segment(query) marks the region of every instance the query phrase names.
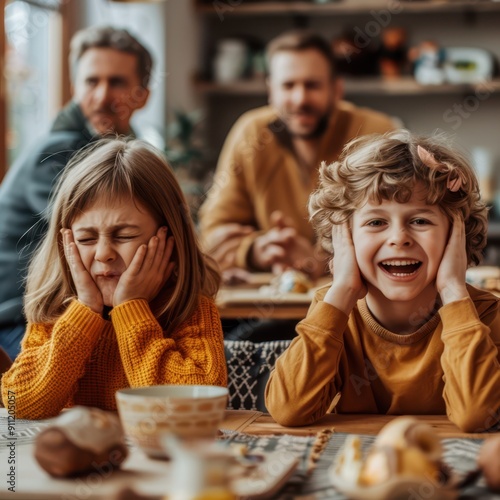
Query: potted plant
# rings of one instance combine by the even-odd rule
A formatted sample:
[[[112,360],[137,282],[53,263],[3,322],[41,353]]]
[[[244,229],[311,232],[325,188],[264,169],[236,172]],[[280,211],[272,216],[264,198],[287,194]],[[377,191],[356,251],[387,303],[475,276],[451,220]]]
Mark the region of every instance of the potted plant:
[[[209,180],[210,169],[206,159],[206,152],[199,133],[199,127],[203,117],[201,111],[186,112],[181,110],[175,110],[175,120],[168,126],[165,153],[174,171],[186,198],[194,221],[197,222],[197,212],[204,198],[207,184]]]

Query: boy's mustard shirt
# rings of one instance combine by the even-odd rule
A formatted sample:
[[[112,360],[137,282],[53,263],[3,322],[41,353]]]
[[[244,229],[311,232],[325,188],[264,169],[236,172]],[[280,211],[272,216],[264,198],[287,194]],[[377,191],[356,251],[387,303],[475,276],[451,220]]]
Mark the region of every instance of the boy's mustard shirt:
[[[226,386],[227,378],[222,331],[219,316],[214,301],[202,296],[198,308],[191,317],[170,334],[165,334],[150,309],[147,300],[132,300],[115,307],[111,313],[111,320],[107,321],[77,300],[73,300],[61,317],[53,324],[29,324],[22,345],[22,351],[10,369],[2,378],[2,397],[6,402],[8,391],[14,391],[16,398],[16,418],[39,419],[57,415],[63,408],[74,405],[94,406],[107,410],[116,410],[115,393],[117,389],[162,384],[194,384]]]
[[[500,420],[500,330],[499,299],[487,292],[468,287],[471,298],[458,301],[444,306],[415,332],[407,335],[394,334],[379,325],[368,310],[365,299],[360,300],[349,316],[322,300],[328,288],[324,287],[318,291],[307,316],[297,327],[298,335],[287,350],[278,360],[266,388],[266,405],[272,416],[280,423],[287,426],[308,425],[325,415],[338,391],[342,394],[334,411],[341,413],[410,414],[446,414],[461,429],[468,432],[484,430]],[[418,311],[413,319],[419,324]]]

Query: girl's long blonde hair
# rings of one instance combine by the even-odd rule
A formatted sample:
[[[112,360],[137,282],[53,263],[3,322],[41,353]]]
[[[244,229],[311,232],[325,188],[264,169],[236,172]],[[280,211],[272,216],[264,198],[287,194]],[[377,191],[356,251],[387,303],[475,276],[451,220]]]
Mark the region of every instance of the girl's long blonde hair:
[[[29,266],[25,300],[25,313],[29,322],[54,322],[77,294],[64,254],[60,229],[70,228],[75,218],[98,201],[112,202],[121,199],[128,199],[146,208],[159,224],[167,226],[169,235],[174,236],[175,246],[172,258],[176,264],[174,272],[158,295],[150,304],[153,313],[165,330],[171,330],[188,318],[198,305],[201,294],[212,297],[217,293],[220,279],[214,262],[201,252],[186,202],[175,176],[162,153],[143,141],[117,138],[101,140],[82,151],[72,159],[64,171],[55,189],[49,207],[50,219],[48,231]]]

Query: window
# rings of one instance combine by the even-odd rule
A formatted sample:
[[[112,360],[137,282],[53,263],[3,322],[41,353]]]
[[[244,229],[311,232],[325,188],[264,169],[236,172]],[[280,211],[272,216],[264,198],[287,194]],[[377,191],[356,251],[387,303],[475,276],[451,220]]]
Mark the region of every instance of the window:
[[[7,132],[6,143],[8,164],[12,164],[22,150],[24,150],[42,134],[48,130],[51,122],[60,106],[61,87],[60,44],[61,22],[59,10],[59,0],[9,0],[5,8],[5,73],[7,92]]]

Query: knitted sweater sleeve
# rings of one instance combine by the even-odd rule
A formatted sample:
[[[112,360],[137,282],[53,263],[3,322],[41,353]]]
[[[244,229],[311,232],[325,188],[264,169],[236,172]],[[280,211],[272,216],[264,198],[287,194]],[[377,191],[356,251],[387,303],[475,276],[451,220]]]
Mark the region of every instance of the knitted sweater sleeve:
[[[476,432],[484,430],[500,420],[500,316],[496,312],[494,318],[488,326],[481,321],[473,301],[468,298],[442,306],[440,313],[443,325],[442,338],[444,349],[441,359],[445,384],[443,396],[445,400],[448,417],[461,429],[466,432]]]
[[[227,386],[227,379],[222,330],[219,315],[213,300],[202,296],[198,308],[188,320],[183,323],[173,332],[166,334],[152,313],[146,300],[132,300],[115,307],[110,314],[116,334],[121,358],[127,379],[131,387],[146,386],[160,384],[193,384]]]
[[[22,350],[12,366],[2,377],[2,397],[5,405],[9,395],[15,395],[15,410],[17,418],[37,419],[55,416],[65,407],[69,405],[78,385],[78,380],[84,375],[86,366],[105,323],[101,316],[79,302],[75,300],[54,324],[30,324],[22,344]]]
[[[341,356],[344,349],[344,332],[347,326],[348,316],[336,308],[324,302],[312,303],[308,316],[296,326],[298,335],[277,361],[266,387],[266,407],[277,422],[285,426],[309,425],[326,414],[339,388],[336,382]]]

